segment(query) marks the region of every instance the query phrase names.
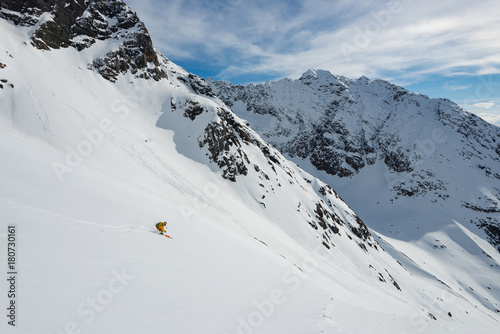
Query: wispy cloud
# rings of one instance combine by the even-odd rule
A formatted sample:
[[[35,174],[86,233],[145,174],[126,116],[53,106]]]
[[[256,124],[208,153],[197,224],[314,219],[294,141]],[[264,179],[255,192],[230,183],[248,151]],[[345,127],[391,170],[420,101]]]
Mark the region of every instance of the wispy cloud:
[[[500,110],[497,110],[497,112],[486,113],[482,112],[483,113],[477,113],[478,116],[490,123],[495,125],[500,126]]]
[[[468,100],[464,100],[461,106],[468,111],[476,114],[485,120],[500,127],[500,98],[492,95],[491,98],[487,100],[478,99],[476,100],[472,99]],[[485,94],[489,91],[486,89],[481,89],[480,92],[481,94]],[[500,90],[500,83],[496,83],[495,88]],[[492,90],[491,90],[492,93],[497,92]]]
[[[466,90],[472,87],[471,85],[467,85],[451,84],[448,82],[446,82],[443,87],[444,90],[453,91],[457,91]]]
[[[422,84],[439,76],[443,79],[438,91],[451,93],[448,97],[461,99],[460,94],[472,95],[476,101],[470,104],[468,99],[462,104],[474,110],[473,103],[489,103],[475,97],[476,78],[500,74],[500,2],[493,0],[474,2],[467,0],[444,0],[437,2],[429,0],[398,0],[386,2],[368,0],[354,3],[350,0],[256,0],[252,1],[236,0],[127,0],[145,22],[158,49],[180,65],[198,69],[210,68],[214,78],[242,82],[284,77],[297,78],[309,68],[318,68],[349,77],[367,76],[371,78],[380,78],[404,85]],[[498,89],[487,98],[499,97]],[[471,76],[471,84],[462,78]]]
[[[243,74],[278,73],[282,76],[296,77],[309,68],[323,68],[336,73],[354,77],[362,75],[386,78],[397,76],[403,79],[438,72],[448,75],[465,74],[473,75],[500,73],[500,19],[498,15],[500,4],[497,0],[486,0],[474,3],[467,0],[420,1],[402,0],[388,3],[368,1],[361,5],[346,0],[333,2],[324,0],[294,1],[277,0],[271,2],[267,1],[219,0],[213,1],[189,0],[137,1],[128,1],[144,19],[158,46],[166,55],[178,59],[196,59],[218,65],[220,69],[219,77],[228,78]]]
[[[473,107],[474,107],[482,109],[491,109],[496,104],[493,102],[484,102],[482,103],[477,103],[470,106]]]

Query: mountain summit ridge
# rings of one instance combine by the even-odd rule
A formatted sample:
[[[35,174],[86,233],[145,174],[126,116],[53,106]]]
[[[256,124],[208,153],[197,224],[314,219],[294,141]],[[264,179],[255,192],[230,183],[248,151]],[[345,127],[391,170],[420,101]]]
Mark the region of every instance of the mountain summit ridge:
[[[472,217],[467,222],[458,214],[456,218],[464,223],[470,222],[484,229],[487,239],[500,250],[500,225],[498,218],[500,195],[500,128],[490,124],[473,114],[467,112],[448,99],[432,99],[424,95],[413,93],[383,80],[370,80],[365,77],[353,79],[337,76],[322,70],[309,70],[296,80],[280,80],[258,85],[233,85],[227,82],[208,81],[214,92],[241,117],[247,120],[265,139],[308,171],[317,176],[322,173],[327,173],[323,180],[331,184],[349,184],[348,179],[355,179],[365,169],[381,164],[383,171],[375,173],[371,177],[385,179],[386,203],[400,202],[405,198],[426,198],[427,202],[445,206],[468,213],[464,217]],[[460,175],[471,174],[477,176],[475,188],[463,189],[459,197],[453,198],[454,186],[462,180]],[[482,188],[488,189],[485,196]]]

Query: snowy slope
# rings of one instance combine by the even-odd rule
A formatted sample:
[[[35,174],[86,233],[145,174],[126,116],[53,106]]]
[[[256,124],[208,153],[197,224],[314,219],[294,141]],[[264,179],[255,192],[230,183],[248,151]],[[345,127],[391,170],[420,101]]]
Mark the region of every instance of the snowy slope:
[[[0,242],[5,243],[9,224],[18,226],[17,332],[148,333],[250,333],[311,333],[417,331],[442,332],[447,329],[493,333],[498,325],[498,279],[490,282],[492,269],[498,274],[497,256],[478,264],[474,257],[464,257],[463,264],[486,273],[485,277],[473,276],[473,286],[490,284],[489,290],[463,291],[461,285],[447,286],[376,234],[371,234],[355,213],[327,185],[298,168],[260,138],[221,102],[201,79],[186,72],[158,53],[140,58],[151,50],[147,32],[132,10],[119,1],[77,1],[66,4],[57,0],[54,7],[38,9],[3,7],[0,22],[0,78],[5,81],[0,92],[0,190]],[[92,16],[92,25],[83,31],[72,26],[66,39],[55,40],[36,33],[44,22],[56,22],[62,16],[81,22]],[[152,233],[155,222],[167,220],[172,240]],[[6,254],[0,253],[0,262],[7,263]],[[2,331],[14,329],[2,322]],[[8,291],[5,280],[0,289]],[[489,253],[489,245],[480,245]]]
[[[365,77],[355,80],[333,75],[326,71],[310,70],[297,80],[285,79],[258,85],[236,86],[228,82],[208,82],[218,96],[268,141],[301,167],[335,188],[368,225],[426,269],[449,284],[454,283],[467,289],[476,278],[479,271],[468,269],[463,273],[463,262],[455,260],[467,254],[471,262],[488,267],[489,257],[499,255],[492,247],[499,248],[500,158],[500,129],[462,110],[450,100],[434,99],[412,93],[381,80],[371,81]],[[495,272],[486,271],[492,282],[497,280]],[[435,258],[430,264],[427,256]],[[486,281],[481,287],[488,290]]]
[[[343,190],[342,195],[359,210],[374,206],[364,217],[397,208],[407,211],[413,206],[429,205],[429,210],[441,212],[467,226],[471,223],[484,231],[478,232],[494,246],[500,247],[500,207],[500,129],[461,109],[451,101],[442,99],[430,99],[424,95],[414,94],[381,80],[371,81],[364,77],[356,80],[335,76],[328,72],[310,70],[297,80],[285,79],[260,85],[234,86],[227,82],[209,82],[219,96],[271,143],[308,171]],[[374,182],[367,179],[383,181]]]

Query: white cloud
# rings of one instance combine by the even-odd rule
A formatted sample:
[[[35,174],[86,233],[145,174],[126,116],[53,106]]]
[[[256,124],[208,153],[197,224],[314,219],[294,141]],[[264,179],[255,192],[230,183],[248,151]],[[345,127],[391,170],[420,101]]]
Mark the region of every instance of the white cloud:
[[[496,97],[493,97],[487,100],[482,100],[478,99],[476,100],[472,99],[463,101],[463,103],[459,103],[464,109],[475,114],[479,116],[490,123],[495,125],[500,126],[500,98]],[[485,91],[480,93],[488,92],[488,90],[483,90]]]
[[[477,113],[477,115],[486,121],[490,123],[495,125],[500,126],[500,111],[497,113]]]
[[[451,84],[447,82],[446,82],[444,86],[443,85],[443,89],[450,91],[457,91],[466,90],[472,87],[473,86],[467,85],[459,85]]]
[[[496,0],[484,0],[476,3],[466,0],[419,1],[405,0],[390,2],[367,1],[361,4],[346,0],[332,2],[324,0],[281,0],[271,1],[216,0],[209,2],[194,0],[129,0],[130,5],[139,12],[153,36],[156,46],[168,56],[177,59],[197,59],[224,68],[218,77],[227,79],[240,74],[262,74],[297,77],[309,68],[320,68],[351,77],[366,75],[373,78],[397,79],[396,81],[422,80],[429,74],[455,75],[460,74],[474,75],[500,73],[500,40],[497,35],[500,30],[500,3]]]
[[[496,104],[493,102],[484,102],[480,103],[477,103],[470,106],[473,107],[483,109],[491,109]]]

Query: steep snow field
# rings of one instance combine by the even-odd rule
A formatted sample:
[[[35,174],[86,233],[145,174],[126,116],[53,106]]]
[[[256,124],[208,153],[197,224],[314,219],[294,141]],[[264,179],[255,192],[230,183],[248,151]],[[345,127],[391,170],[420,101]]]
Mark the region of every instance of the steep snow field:
[[[16,327],[8,326],[6,316],[0,325],[2,333],[292,333],[425,333],[461,332],[496,333],[500,321],[491,303],[498,303],[499,282],[491,279],[491,272],[498,276],[498,256],[479,264],[475,255],[489,246],[478,240],[461,259],[463,271],[472,270],[464,283],[448,287],[419,265],[419,261],[434,261],[432,257],[395,240],[374,236],[387,251],[370,248],[366,252],[348,237],[347,227],[332,242],[337,246],[327,251],[305,219],[299,222],[297,210],[305,215],[319,198],[314,190],[323,184],[290,163],[290,173],[297,176],[293,183],[283,183],[277,196],[266,196],[267,210],[260,203],[263,188],[251,177],[239,177],[236,183],[223,179],[217,167],[209,164],[203,150],[194,150],[200,124],[182,116],[175,116],[169,108],[172,100],[195,99],[207,106],[221,105],[217,99],[197,96],[177,80],[175,74],[184,71],[170,63],[168,80],[157,82],[136,79],[131,75],[123,75],[113,84],[84,66],[111,46],[103,42],[81,52],[71,48],[44,52],[29,46],[30,28],[20,28],[0,19],[0,77],[8,81],[0,91],[0,213],[0,264],[6,269],[7,226],[17,225],[17,248]],[[271,175],[272,170],[261,151],[249,146],[250,159]],[[339,200],[334,203],[340,216],[347,222],[353,218],[347,205]],[[154,233],[154,223],[166,220],[169,239]],[[2,278],[0,286],[2,309],[7,309],[7,281]],[[278,169],[276,178],[284,179],[285,171]],[[456,228],[455,236],[462,239],[465,234]],[[475,290],[463,291],[465,283]],[[272,180],[266,186],[273,186],[278,181]],[[487,263],[496,267],[486,270]],[[302,202],[306,208],[296,208]]]
[[[494,333],[496,323],[480,304],[479,312],[468,302],[442,286],[426,273],[415,273],[423,290],[413,288],[410,282],[399,281],[404,293],[391,293],[381,287],[367,285],[364,278],[353,276],[345,266],[336,266],[324,260],[325,251],[308,252],[279,233],[274,239],[298,253],[293,263],[252,237],[228,216],[221,213],[214,214],[184,198],[172,199],[84,163],[72,179],[63,183],[50,181],[54,176],[49,167],[51,162],[61,158],[61,154],[42,142],[2,129],[0,146],[3,162],[0,177],[2,188],[0,217],[2,224],[1,241],[5,243],[7,226],[14,224],[18,226],[18,317],[15,331],[3,322],[3,330],[24,333],[107,333],[163,333],[167,331],[178,333],[310,333],[415,332],[422,331],[439,333],[445,330],[476,331]],[[153,223],[165,219],[169,222],[167,232],[174,240],[152,233]],[[433,304],[426,302],[429,294],[442,298]],[[439,317],[439,322],[427,317],[427,311]],[[7,287],[4,280],[0,288],[6,292]],[[450,311],[458,321],[448,317]],[[409,262],[401,255],[401,263]],[[0,261],[7,262],[3,253]]]
[[[267,140],[281,150],[289,159],[314,176],[332,186],[355,211],[382,238],[378,240],[396,259],[400,253],[410,257],[418,267],[479,302],[494,311],[498,310],[500,302],[498,268],[499,258],[497,238],[490,238],[478,222],[488,222],[493,232],[499,225],[498,178],[498,147],[499,129],[462,110],[449,100],[433,99],[410,92],[381,80],[371,81],[364,77],[355,80],[333,75],[326,71],[310,70],[297,80],[286,79],[257,85],[235,86],[228,82],[207,80],[212,88],[234,111]]]

